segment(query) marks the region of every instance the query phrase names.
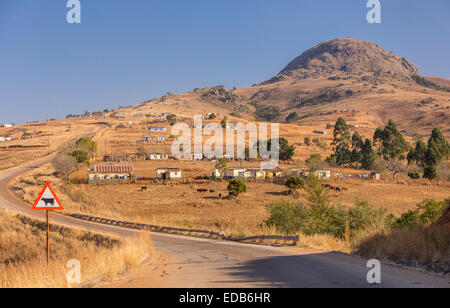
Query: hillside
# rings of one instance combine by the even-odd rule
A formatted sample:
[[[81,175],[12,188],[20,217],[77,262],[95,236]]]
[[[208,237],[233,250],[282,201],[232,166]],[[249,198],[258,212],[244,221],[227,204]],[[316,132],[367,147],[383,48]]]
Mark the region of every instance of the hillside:
[[[450,92],[426,85],[422,80],[430,81],[442,87],[448,85],[448,80],[441,78],[418,79],[419,71],[415,65],[406,59],[386,51],[374,43],[347,38],[324,42],[304,52],[285,67],[279,74],[267,81],[249,88],[228,90],[221,86],[194,90],[180,95],[171,94],[126,108],[122,112],[130,116],[137,116],[149,113],[171,112],[181,116],[205,115],[212,112],[218,113],[219,117],[226,115],[251,120],[255,120],[255,113],[266,114],[275,111],[278,116],[267,120],[283,122],[287,115],[293,112],[298,112],[299,120],[291,124],[303,126],[313,126],[324,129],[328,123],[334,123],[339,116],[360,127],[363,133],[371,134],[375,128],[386,123],[388,118],[394,119],[406,135],[411,136],[418,134],[427,135],[433,127],[439,126],[446,136],[450,136]]]

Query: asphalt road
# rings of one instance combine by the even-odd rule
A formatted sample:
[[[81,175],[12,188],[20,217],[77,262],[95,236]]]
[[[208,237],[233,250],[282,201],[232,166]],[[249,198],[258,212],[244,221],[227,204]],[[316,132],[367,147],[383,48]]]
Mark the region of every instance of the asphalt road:
[[[308,288],[325,287],[375,288],[379,287],[396,288],[415,288],[450,287],[450,280],[432,275],[404,269],[388,265],[382,265],[382,285],[369,285],[365,279],[369,270],[366,266],[367,260],[356,256],[299,248],[287,248],[262,246],[162,234],[152,233],[151,237],[155,248],[161,253],[157,260],[144,264],[137,270],[129,273],[118,280],[108,284],[104,287],[178,287],[206,288],[210,287],[241,288],[264,287],[304,287]],[[29,210],[30,206],[15,198],[8,190],[8,184],[11,179],[29,170],[31,167],[23,167],[0,173],[0,208],[23,213],[36,218],[43,219],[44,213]],[[136,236],[137,231],[79,220],[52,212],[51,222],[123,237]],[[50,160],[45,159],[30,166],[38,166]]]

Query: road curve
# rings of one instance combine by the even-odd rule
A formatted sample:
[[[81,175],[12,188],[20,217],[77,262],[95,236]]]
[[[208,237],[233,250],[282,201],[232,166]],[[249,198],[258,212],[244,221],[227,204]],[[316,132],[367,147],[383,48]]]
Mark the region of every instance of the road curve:
[[[118,280],[104,286],[107,287],[186,287],[198,288],[219,287],[241,288],[264,287],[353,287],[357,288],[374,287],[394,288],[398,287],[415,288],[450,287],[450,280],[436,276],[387,265],[382,265],[382,284],[374,286],[367,283],[366,278],[368,270],[366,266],[367,260],[356,256],[299,248],[284,248],[219,241],[171,235],[152,233],[153,246],[165,256],[151,263],[145,264],[135,271],[130,273]],[[31,166],[41,166],[52,158],[46,158],[30,165],[0,172],[0,209],[20,212],[41,220],[44,213],[29,210],[30,206],[15,198],[8,190],[8,184],[14,178],[30,170]],[[52,222],[95,232],[100,232],[123,237],[129,237],[137,234],[137,231],[79,220],[52,212]]]

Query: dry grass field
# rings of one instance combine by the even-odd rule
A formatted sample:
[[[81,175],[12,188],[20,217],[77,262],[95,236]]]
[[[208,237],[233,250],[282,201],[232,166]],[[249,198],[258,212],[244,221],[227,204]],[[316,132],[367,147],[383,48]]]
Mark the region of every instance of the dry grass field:
[[[50,266],[47,267],[45,249],[46,238],[45,223],[23,216],[0,212],[0,288],[55,288],[74,287],[68,285],[66,278],[68,270],[65,266],[69,260],[75,259],[81,262],[81,284],[94,280],[103,281],[112,279],[131,269],[135,268],[145,259],[155,257],[149,235],[140,237],[125,241],[104,235],[90,233],[79,230],[52,225],[50,230],[51,248]]]
[[[293,196],[288,195],[286,187],[273,183],[253,181],[248,182],[248,192],[236,199],[228,199],[227,181],[191,180],[186,183],[173,182],[167,185],[146,183],[117,185],[112,184],[106,185],[66,185],[52,175],[53,171],[51,164],[47,164],[12,183],[15,193],[29,203],[33,203],[45,181],[51,181],[67,212],[76,213],[86,213],[103,217],[175,227],[200,228],[224,232],[228,234],[242,235],[266,232],[260,229],[267,217],[266,205],[279,200],[287,200],[296,201]],[[395,181],[388,179],[377,181],[352,179],[333,182],[333,185],[349,188],[348,192],[330,194],[331,201],[349,207],[353,206],[356,199],[368,201],[377,208],[384,207],[394,214],[399,215],[413,208],[424,199],[444,200],[449,197],[450,183],[437,183],[423,180],[416,182],[404,179]],[[213,163],[199,162],[194,163],[170,161],[160,163],[141,161],[135,164],[136,174],[151,177],[155,176],[154,169],[166,165],[170,167],[177,166],[183,170],[184,176],[192,178],[207,175]],[[208,193],[199,193],[197,189],[208,189]],[[141,191],[142,185],[149,187],[146,192]],[[77,176],[84,176],[82,170]]]
[[[94,120],[84,119],[69,119],[67,120],[41,122],[21,125],[10,128],[0,128],[0,136],[8,136],[12,138],[12,141],[0,142],[0,170],[2,170],[17,166],[21,164],[35,160],[45,156],[58,150],[70,140],[86,134],[93,133],[103,127]],[[21,139],[25,132],[33,139]]]

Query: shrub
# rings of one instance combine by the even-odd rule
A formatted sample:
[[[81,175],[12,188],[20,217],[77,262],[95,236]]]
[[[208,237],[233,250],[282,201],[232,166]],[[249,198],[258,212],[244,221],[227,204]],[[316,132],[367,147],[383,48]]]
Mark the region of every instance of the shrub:
[[[426,167],[425,166],[424,173],[424,178],[432,180],[437,178],[437,171],[435,166],[431,165]]]
[[[302,225],[309,216],[309,212],[307,208],[300,204],[295,204],[288,201],[282,201],[269,205],[267,208],[271,216],[266,220],[266,224],[270,226],[274,226],[281,232],[287,234],[293,234],[297,232],[302,229]]]
[[[292,193],[299,189],[304,188],[305,186],[305,182],[301,177],[295,176],[293,176],[289,178],[286,183],[285,186],[289,188],[289,193]]]
[[[414,180],[420,179],[420,174],[417,172],[409,172],[408,174],[408,178],[409,177],[412,179],[416,179]]]
[[[231,179],[227,188],[231,196],[235,196],[236,197],[243,193],[247,192],[247,187],[243,179]]]
[[[431,199],[427,199],[422,202],[418,204],[416,210],[411,210],[403,214],[394,222],[393,227],[399,229],[412,227],[417,226],[429,226],[437,221],[442,215],[446,207],[445,202],[439,202]]]

